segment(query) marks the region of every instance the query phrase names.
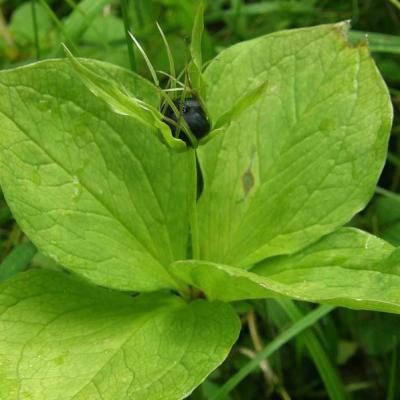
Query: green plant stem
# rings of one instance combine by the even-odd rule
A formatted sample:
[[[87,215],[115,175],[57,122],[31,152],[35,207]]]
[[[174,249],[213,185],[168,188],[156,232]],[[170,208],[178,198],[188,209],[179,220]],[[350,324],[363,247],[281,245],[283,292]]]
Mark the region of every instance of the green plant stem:
[[[123,20],[125,32],[126,41],[129,58],[130,64],[132,71],[136,72],[137,70],[135,55],[132,42],[130,38],[129,32],[130,30],[130,21],[128,9],[128,1],[130,0],[120,0],[120,3]]]
[[[200,254],[199,235],[198,228],[197,205],[197,163],[196,150],[192,148],[188,151],[190,151],[190,155],[191,161],[190,159],[192,177],[194,184],[193,192],[191,198],[190,203],[190,220],[191,230],[192,252],[192,259],[200,259]]]
[[[248,375],[257,367],[264,358],[270,357],[273,353],[300,333],[314,324],[325,315],[332,311],[336,307],[329,305],[322,305],[317,308],[296,322],[288,329],[280,334],[271,342],[252,360],[243,367],[219,389],[217,393],[212,398],[212,400],[222,400]]]
[[[40,60],[40,47],[39,43],[38,26],[37,22],[36,5],[36,0],[31,0],[32,19],[33,25],[34,35],[34,39],[36,55],[36,60]]]

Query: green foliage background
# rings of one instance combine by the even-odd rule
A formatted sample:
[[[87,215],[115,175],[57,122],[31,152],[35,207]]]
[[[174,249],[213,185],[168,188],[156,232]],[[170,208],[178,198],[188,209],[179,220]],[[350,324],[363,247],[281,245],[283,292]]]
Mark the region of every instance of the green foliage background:
[[[352,38],[355,42],[367,34],[374,57],[391,91],[395,114],[388,158],[376,194],[366,209],[354,218],[351,224],[383,238],[395,246],[400,246],[400,166],[400,126],[398,116],[400,100],[400,3],[396,0],[325,0],[279,1],[209,0],[205,16],[206,30],[203,52],[204,63],[211,59],[223,49],[237,42],[280,30],[352,19]],[[314,326],[311,339],[305,335],[299,335],[260,366],[230,394],[230,399],[291,398],[297,399],[328,398],[320,377],[324,364],[323,356],[311,358],[309,349],[305,345],[306,340],[319,342],[329,355],[344,383],[347,392],[352,399],[395,399],[400,397],[399,317],[395,315],[337,309]],[[64,55],[59,42],[65,42],[75,55],[94,58],[130,68],[131,62],[126,42],[120,1],[66,0],[39,0],[35,1],[36,29],[32,15],[32,1],[4,0],[0,3],[0,67],[7,68],[26,64],[39,59],[58,57]],[[129,16],[132,29],[148,53],[157,70],[168,70],[168,60],[154,21],[159,21],[168,38],[179,70],[184,67],[187,46],[185,40],[191,31],[197,2],[186,0],[136,0],[129,3]],[[290,325],[289,314],[296,318],[296,313],[308,313],[312,306],[300,302],[292,314],[283,312],[282,306],[272,300],[256,300],[235,303],[241,313],[244,330],[229,359],[190,397],[194,399],[211,399],[215,389],[246,364],[261,347]],[[1,198],[0,209],[0,280],[4,279],[18,271],[44,264],[51,268],[59,268],[52,261],[39,254],[27,240],[11,216],[5,202]],[[139,54],[134,50],[134,61],[137,71],[146,76],[148,72]]]

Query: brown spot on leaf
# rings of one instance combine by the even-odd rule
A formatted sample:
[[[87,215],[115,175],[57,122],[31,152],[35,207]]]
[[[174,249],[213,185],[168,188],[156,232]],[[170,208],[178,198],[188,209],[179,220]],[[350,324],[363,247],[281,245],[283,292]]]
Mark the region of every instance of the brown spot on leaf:
[[[246,197],[248,194],[248,193],[254,185],[255,183],[254,177],[252,173],[251,168],[249,168],[242,176],[242,181],[243,189]]]

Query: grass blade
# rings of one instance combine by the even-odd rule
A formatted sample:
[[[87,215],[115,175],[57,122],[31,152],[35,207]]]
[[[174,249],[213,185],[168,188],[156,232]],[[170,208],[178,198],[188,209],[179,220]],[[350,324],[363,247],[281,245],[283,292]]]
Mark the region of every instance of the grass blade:
[[[204,103],[202,100],[205,96],[205,83],[202,74],[202,40],[204,29],[204,13],[205,7],[203,1],[199,1],[193,25],[190,47],[189,46],[190,53],[190,57],[188,57],[188,63],[186,69],[190,84],[190,86],[196,93],[204,109]]]
[[[371,52],[378,52],[385,53],[400,54],[400,37],[398,36],[378,33],[358,31],[350,31],[349,34],[350,40],[354,42],[359,42],[357,41],[368,39],[369,48]]]
[[[339,376],[337,371],[334,367],[317,337],[310,329],[309,331],[303,332],[301,336],[315,364],[324,383],[330,398],[334,400],[342,400],[347,398],[346,390]],[[292,300],[284,299],[279,299],[277,302],[293,322],[300,320],[303,316],[302,312]]]
[[[284,11],[293,14],[315,14],[315,8],[310,4],[302,4],[302,2],[284,1],[271,1],[267,2],[244,3],[240,10],[240,16],[250,16],[267,15],[276,12],[280,12]],[[221,19],[222,18],[233,18],[237,12],[234,6],[226,10],[219,10],[208,14],[206,18],[207,22],[213,22]]]
[[[144,50],[138,41],[135,37],[131,32],[127,32],[132,40],[142,55],[144,59],[149,70],[155,85],[159,88],[159,81],[156,72]]]
[[[400,195],[399,195],[388,190],[378,186],[375,190],[375,193],[379,194],[383,196],[399,202],[400,202]]]
[[[175,65],[172,53],[169,44],[163,31],[160,25],[156,22],[157,27],[159,31],[165,46],[169,63],[170,76],[173,78],[170,78],[167,87],[175,88],[177,86],[175,85],[176,79],[176,74]]]
[[[34,40],[36,55],[36,60],[40,60],[40,47],[39,42],[38,27],[36,11],[36,0],[31,0],[32,20],[33,24],[34,36]]]
[[[212,400],[222,400],[248,375],[258,366],[261,360],[270,356],[281,347],[303,331],[311,326],[324,316],[333,310],[335,306],[326,305],[322,305],[317,308],[296,322],[288,329],[280,334],[271,342],[253,359],[249,362],[224,384],[212,398]]]
[[[192,59],[201,72],[202,66],[202,39],[204,28],[204,11],[205,9],[203,1],[200,1],[196,13],[193,25],[192,35],[191,39],[190,50]]]
[[[122,14],[125,31],[126,42],[127,46],[128,52],[131,68],[135,73],[137,69],[135,56],[133,47],[129,37],[129,32],[131,28],[130,26],[130,22],[128,8],[128,0],[120,0]]]

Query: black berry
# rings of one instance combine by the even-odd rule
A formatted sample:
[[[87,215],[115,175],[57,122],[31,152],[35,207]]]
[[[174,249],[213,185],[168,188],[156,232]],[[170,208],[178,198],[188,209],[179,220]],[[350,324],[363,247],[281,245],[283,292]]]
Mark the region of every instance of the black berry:
[[[182,107],[180,100],[175,100],[174,103],[178,110],[182,111],[182,115],[185,121],[190,129],[192,133],[197,139],[201,139],[209,132],[210,128],[210,124],[204,111],[201,106],[200,102],[194,98],[186,98]],[[178,118],[175,114],[171,107],[168,106],[165,113],[166,117],[178,123]],[[190,142],[188,138],[185,134],[181,128],[179,138],[189,144]],[[175,134],[177,127],[170,123],[166,119],[166,123],[170,126],[172,132]]]

